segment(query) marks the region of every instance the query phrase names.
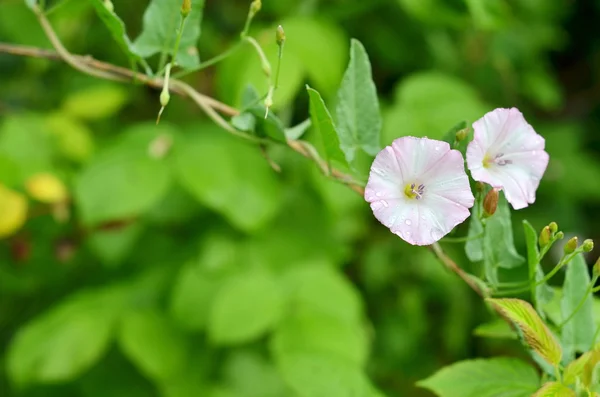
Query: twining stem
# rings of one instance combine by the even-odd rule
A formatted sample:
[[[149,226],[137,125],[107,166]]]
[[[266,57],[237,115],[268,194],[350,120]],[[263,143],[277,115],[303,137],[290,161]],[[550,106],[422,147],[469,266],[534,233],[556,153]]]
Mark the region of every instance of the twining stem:
[[[198,65],[192,68],[182,70],[174,74],[174,77],[179,78],[183,77],[187,75],[201,70],[216,64],[222,61],[232,55],[241,48],[245,41],[242,40],[235,43],[234,45],[224,52],[206,61],[202,62]]]
[[[598,279],[598,276],[594,276],[590,282],[582,298],[578,303],[576,307],[570,315],[559,324],[558,323],[558,328],[560,329],[566,325],[577,313],[583,306],[585,302],[594,288],[593,288],[596,283]]]

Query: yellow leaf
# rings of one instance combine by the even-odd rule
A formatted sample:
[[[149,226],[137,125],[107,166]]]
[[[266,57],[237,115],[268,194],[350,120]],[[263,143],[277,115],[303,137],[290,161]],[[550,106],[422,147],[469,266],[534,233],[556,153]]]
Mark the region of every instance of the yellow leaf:
[[[539,390],[531,397],[576,397],[575,392],[562,384],[558,382],[548,382]]]
[[[53,204],[65,201],[68,196],[67,190],[62,181],[55,176],[49,173],[41,173],[31,176],[26,182],[26,190],[33,198],[41,202]]]
[[[532,306],[528,302],[518,299],[509,298],[511,299],[485,299],[490,303],[507,319],[513,322],[522,332],[528,345],[550,364],[554,366],[559,365],[562,355],[562,350],[558,342]]]
[[[124,106],[128,99],[127,91],[119,86],[108,84],[103,84],[80,91],[70,95],[65,102],[62,109],[69,115],[83,119],[90,120],[94,120],[106,118],[114,115]]]
[[[572,361],[565,369],[564,373],[563,380],[566,385],[571,385],[576,383],[577,379],[583,374],[585,366],[588,361],[591,357],[593,352],[587,352],[579,357],[578,359]]]
[[[26,220],[27,212],[27,201],[24,195],[0,185],[0,238],[6,237],[12,234],[22,227]]]

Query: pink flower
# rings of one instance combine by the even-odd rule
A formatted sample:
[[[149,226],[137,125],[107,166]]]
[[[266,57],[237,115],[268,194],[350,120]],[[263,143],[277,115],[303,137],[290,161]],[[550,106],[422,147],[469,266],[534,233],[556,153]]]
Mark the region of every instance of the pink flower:
[[[468,167],[475,180],[487,183],[496,188],[503,189],[506,197],[514,209],[522,209],[535,202],[535,193],[548,164],[549,156],[544,150],[545,140],[532,129],[518,109],[497,109],[484,115],[481,119],[473,123],[474,133],[474,140],[469,143],[466,154]]]
[[[365,191],[365,198],[370,204],[376,218],[384,225],[407,242],[414,245],[429,245],[439,240],[470,215],[468,208],[473,207],[474,199],[470,189],[468,178],[464,170],[464,159],[458,150],[451,150],[448,143],[425,138],[403,137],[395,140],[392,144],[378,153],[372,165],[368,182]]]

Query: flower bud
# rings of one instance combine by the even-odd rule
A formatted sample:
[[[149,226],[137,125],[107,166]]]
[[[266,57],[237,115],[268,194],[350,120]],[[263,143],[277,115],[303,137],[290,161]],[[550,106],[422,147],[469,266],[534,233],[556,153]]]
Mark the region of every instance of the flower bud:
[[[551,229],[549,226],[545,226],[540,233],[538,241],[540,247],[542,248],[548,245],[550,241],[551,237]]]
[[[253,18],[260,10],[262,6],[261,0],[255,0],[251,3],[250,7],[250,11],[249,12],[250,18]]]
[[[458,131],[455,136],[455,138],[456,142],[460,142],[466,139],[468,135],[468,127]]]
[[[559,239],[563,239],[564,237],[564,233],[561,231],[557,233],[556,234],[555,236],[557,240]]]
[[[593,267],[593,275],[599,277],[600,277],[600,256],[596,261]]]
[[[282,46],[284,43],[286,39],[285,33],[283,27],[280,25],[279,25],[276,30],[276,42],[278,46]]]
[[[582,248],[583,252],[588,252],[592,251],[594,247],[594,243],[592,239],[586,239],[582,244]]]
[[[181,12],[182,17],[187,17],[190,13],[192,8],[191,1],[192,0],[183,0],[180,12]]]
[[[168,104],[170,100],[170,94],[168,89],[163,89],[160,95],[160,103],[162,107],[166,107]]]
[[[489,217],[493,215],[496,211],[498,203],[499,196],[498,189],[494,188],[489,191],[485,197],[483,202],[484,216]]]
[[[551,222],[549,225],[550,230],[553,234],[557,232],[558,230],[558,226],[556,222]]]
[[[570,254],[574,252],[577,248],[578,244],[578,239],[576,236],[572,238],[565,244],[564,249],[564,253],[566,254]]]

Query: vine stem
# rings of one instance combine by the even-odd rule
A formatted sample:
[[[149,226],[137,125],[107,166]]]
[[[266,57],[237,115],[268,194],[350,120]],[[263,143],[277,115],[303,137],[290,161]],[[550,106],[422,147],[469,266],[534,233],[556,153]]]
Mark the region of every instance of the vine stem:
[[[125,83],[134,83],[143,84],[161,90],[164,84],[164,79],[160,77],[152,77],[115,65],[97,60],[90,56],[75,55],[70,53],[63,45],[45,16],[39,10],[35,10],[36,15],[42,27],[56,51],[52,51],[35,47],[18,45],[0,42],[0,52],[14,55],[63,61],[82,73],[108,80]],[[237,130],[223,118],[219,112],[228,116],[238,115],[240,111],[213,98],[196,91],[191,85],[174,78],[170,82],[170,89],[173,93],[190,98],[217,124],[233,135],[249,140],[263,142],[264,140],[243,133]],[[473,290],[482,297],[486,297],[486,292],[461,268],[444,252],[437,242],[428,247],[443,265],[458,276]],[[323,160],[310,150],[308,143],[297,140],[287,140],[287,145],[301,155],[315,162],[322,169],[326,169],[327,165]],[[354,181],[352,177],[333,167],[329,175],[333,178],[345,184],[357,194],[364,195],[364,187],[361,183]]]

